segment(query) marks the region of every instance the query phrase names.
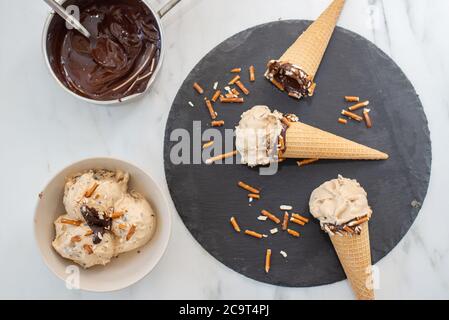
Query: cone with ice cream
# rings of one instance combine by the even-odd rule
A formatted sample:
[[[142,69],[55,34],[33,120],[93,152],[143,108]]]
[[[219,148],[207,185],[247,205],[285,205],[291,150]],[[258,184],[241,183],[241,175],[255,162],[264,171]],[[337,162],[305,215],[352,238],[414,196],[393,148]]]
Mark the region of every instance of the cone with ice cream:
[[[309,26],[278,60],[273,60],[269,61],[265,77],[269,80],[279,89],[287,92],[289,96],[299,99],[305,97],[313,95],[315,84],[313,81],[316,75],[340,15],[346,0],[334,0],[318,19]]]
[[[320,221],[321,228],[330,236],[331,241],[353,290],[355,295],[358,300],[372,300],[375,298],[373,288],[371,266],[371,257],[368,222],[371,218],[372,212],[367,199],[367,193],[356,180],[347,179],[339,175],[338,178],[324,183],[312,192],[309,204],[311,214]]]
[[[267,165],[282,158],[313,159],[336,159],[359,160],[383,160],[388,159],[388,155],[382,152],[297,121],[293,115],[284,115],[277,111],[272,111],[266,106],[256,106],[242,114],[239,124],[236,128],[236,147],[241,157],[241,162],[252,167],[262,165]],[[290,117],[290,121],[285,119]]]

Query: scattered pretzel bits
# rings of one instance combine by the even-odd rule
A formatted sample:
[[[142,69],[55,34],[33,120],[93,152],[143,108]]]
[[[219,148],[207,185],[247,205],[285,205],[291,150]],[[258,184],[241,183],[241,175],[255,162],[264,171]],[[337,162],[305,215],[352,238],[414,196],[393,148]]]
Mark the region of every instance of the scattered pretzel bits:
[[[132,225],[129,230],[126,236],[126,241],[129,241],[134,234],[136,230],[136,225]]]
[[[89,255],[93,254],[93,250],[91,245],[87,244],[85,244],[84,243],[83,248]]]
[[[204,149],[206,149],[210,147],[214,144],[214,141],[209,141],[205,143],[204,143],[202,147]]]
[[[289,216],[288,212],[285,212],[284,215],[282,226],[282,230],[284,231],[288,229]]]
[[[231,217],[230,221],[232,226],[233,226],[234,230],[239,233],[241,232],[241,230],[235,218],[236,217]]]
[[[242,69],[240,68],[235,68],[231,70],[231,73],[240,73]]]
[[[240,80],[240,75],[237,75],[227,84],[232,85],[236,83],[236,82]]]
[[[242,188],[247,191],[248,191],[253,194],[260,194],[260,191],[257,189],[241,181],[239,181],[238,184],[238,186]]]
[[[256,238],[261,239],[263,238],[263,235],[259,233],[249,230],[245,230],[245,234]]]
[[[99,184],[95,182],[88,190],[87,189],[84,195],[84,197],[89,198],[91,197],[97,188],[98,188]]]
[[[347,102],[358,102],[360,101],[360,97],[356,96],[345,96],[346,103]]]
[[[290,222],[292,222],[301,226],[304,226],[305,224],[305,222],[301,220],[297,219],[293,217],[290,219]]]
[[[211,120],[215,120],[217,118],[217,114],[214,109],[210,100],[206,99],[205,102],[207,108],[209,112],[210,116],[213,119]]]
[[[62,224],[67,224],[75,226],[80,226],[82,223],[82,221],[78,220],[74,220],[62,218],[60,221]]]
[[[212,127],[220,127],[224,126],[225,122],[222,120],[218,120],[220,121],[212,121],[211,123]]]
[[[366,128],[372,128],[372,121],[370,115],[369,116],[370,109],[366,109],[366,107],[363,112],[363,114],[366,126],[368,127]]]
[[[245,95],[249,95],[250,92],[249,91],[243,84],[241,81],[237,81],[236,84],[239,88]]]
[[[258,194],[248,194],[248,198],[251,198],[259,200],[260,199],[260,195]]]
[[[225,103],[244,103],[244,98],[234,97],[222,97],[224,98],[220,98],[220,102]]]
[[[193,88],[200,94],[203,94],[204,92],[203,88],[196,82],[193,84]]]
[[[74,242],[79,242],[81,241],[81,237],[79,235],[75,235],[77,236],[73,236],[71,239],[71,242],[76,243]]]
[[[269,273],[269,272],[271,265],[271,256],[272,252],[271,249],[267,249],[266,253],[265,262],[265,272],[268,273]]]
[[[359,109],[363,108],[369,105],[370,101],[366,101],[359,103],[352,106],[347,109],[350,111],[355,111]]]
[[[254,82],[255,80],[255,68],[252,64],[249,68],[249,74],[250,82]]]
[[[345,125],[349,122],[348,121],[347,119],[340,118],[339,117],[338,122]]]
[[[266,210],[262,210],[261,213],[263,215],[268,217],[268,219],[269,219],[275,223],[278,224],[281,222],[279,218],[278,218],[270,212]]]
[[[287,229],[288,234],[293,235],[291,236],[299,238],[300,237],[300,233],[296,231],[291,229]]]
[[[237,153],[237,151],[235,149],[234,151],[227,153],[223,154],[210,158],[206,160],[206,164],[211,164],[217,161],[219,161],[225,159],[230,158],[236,155]]]
[[[341,114],[350,118],[356,121],[360,122],[364,119],[362,117],[352,112],[346,111],[348,110],[342,110],[342,113]]]
[[[300,167],[308,165],[319,161],[321,159],[304,159],[306,160],[298,161],[297,160],[297,165]]]
[[[214,102],[216,102],[219,97],[220,97],[221,93],[221,92],[220,90],[216,90],[216,91],[213,96],[211,100]]]

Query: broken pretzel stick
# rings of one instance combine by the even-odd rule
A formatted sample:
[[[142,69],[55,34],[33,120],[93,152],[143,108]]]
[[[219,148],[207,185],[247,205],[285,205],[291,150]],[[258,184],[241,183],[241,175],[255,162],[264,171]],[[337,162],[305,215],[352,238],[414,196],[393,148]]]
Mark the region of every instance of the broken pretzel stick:
[[[300,220],[306,223],[310,222],[309,221],[309,219],[304,217],[299,214],[295,213],[293,213],[292,216],[293,217],[296,219]]]
[[[369,114],[370,113],[370,109],[366,109],[366,107],[363,112],[364,119],[366,124],[367,128],[372,128],[372,122],[371,118]]]
[[[236,83],[236,82],[240,80],[240,75],[237,75],[227,84],[232,85]]]
[[[338,122],[342,124],[347,124],[348,122],[348,120],[346,119],[340,118],[339,117]]]
[[[300,237],[300,233],[296,231],[291,229],[287,229],[288,234],[292,235],[292,236],[300,238],[298,237]]]
[[[369,221],[369,217],[364,217],[366,218],[363,218],[354,222],[355,223],[351,223],[351,227],[359,226],[360,225],[364,223]]]
[[[60,221],[60,223],[65,224],[67,224],[75,226],[80,226],[82,223],[82,221],[78,220],[74,220],[62,218]]]
[[[221,93],[220,89],[219,91],[218,89],[214,94],[211,100],[214,102],[216,102],[219,97],[220,97]]]
[[[129,241],[134,234],[136,230],[136,225],[132,225],[129,230],[126,236],[126,241]]]
[[[237,81],[236,84],[239,88],[245,95],[249,95],[249,90],[245,87],[241,81]]]
[[[234,151],[227,153],[223,154],[210,158],[206,160],[206,164],[211,164],[217,161],[233,157],[234,156],[238,153],[237,152],[235,149]]]
[[[241,94],[240,93],[236,88],[232,88],[231,90],[232,94],[235,94],[233,95],[237,97]]]
[[[206,149],[210,147],[214,144],[214,141],[211,141],[204,143],[202,147],[204,149]]]
[[[368,106],[370,102],[369,101],[366,101],[359,103],[352,106],[347,109],[350,111],[355,111],[364,107]]]
[[[264,216],[268,217],[268,219],[269,219],[275,223],[278,224],[281,222],[279,218],[278,218],[270,212],[266,210],[262,210],[261,213]]]
[[[212,121],[211,123],[212,127],[220,127],[224,125],[226,123],[222,120],[218,120],[220,121]]]
[[[273,79],[270,80],[272,84],[276,86],[279,90],[284,91],[285,91],[285,87],[284,89],[283,85],[273,78]]]
[[[225,103],[244,103],[244,98],[232,97],[233,98],[229,97],[222,97],[224,98],[220,98],[220,102]]]
[[[259,200],[260,199],[260,195],[258,194],[248,194],[248,198],[256,199]]]
[[[247,191],[248,191],[253,194],[260,194],[260,191],[257,189],[241,181],[239,181],[238,184],[238,186],[242,188]]]
[[[256,238],[261,239],[263,238],[263,235],[259,233],[249,230],[245,230],[245,234]]]
[[[93,250],[91,246],[88,244],[84,244],[83,248],[89,255],[93,254]]]
[[[87,189],[84,195],[84,197],[89,198],[91,197],[99,185],[99,184],[95,182],[88,190]]]
[[[203,94],[204,92],[203,88],[196,82],[194,82],[193,87],[199,94]]]
[[[81,237],[79,235],[75,235],[77,236],[73,236],[71,239],[71,242],[76,243],[74,242],[79,242],[81,241]]]
[[[232,226],[233,226],[234,230],[239,233],[241,232],[241,230],[235,218],[236,217],[231,217],[230,221]]]
[[[123,212],[117,211],[118,212],[113,212],[110,217],[112,218],[110,219],[117,219],[121,218],[124,214]]]
[[[214,109],[210,100],[206,99],[205,102],[205,104],[209,112],[210,116],[213,119],[211,120],[215,120],[217,118],[217,114]]]
[[[362,117],[354,113],[350,112],[346,110],[342,110],[342,113],[341,114],[350,118],[356,121],[360,122],[364,119]]]
[[[301,220],[297,219],[293,217],[290,219],[290,222],[292,222],[301,226],[304,226],[305,224],[305,222]]]
[[[91,230],[89,230],[83,235],[87,237],[88,236],[92,235],[93,233],[93,231]]]
[[[233,68],[231,71],[231,73],[237,73],[241,72],[242,69],[240,68]]]
[[[265,262],[265,272],[268,273],[269,273],[269,272],[271,265],[271,256],[272,252],[271,249],[267,249],[266,253]]]
[[[282,230],[284,230],[284,231],[288,229],[289,215],[286,211],[284,214],[284,216],[282,226]]]
[[[321,159],[304,159],[306,160],[298,161],[297,160],[297,165],[300,167],[308,165],[316,162],[320,160]]]
[[[356,96],[345,96],[345,101],[348,102],[358,102],[360,101],[360,97]]]
[[[255,80],[255,68],[252,64],[249,68],[249,76],[250,82],[254,82]]]

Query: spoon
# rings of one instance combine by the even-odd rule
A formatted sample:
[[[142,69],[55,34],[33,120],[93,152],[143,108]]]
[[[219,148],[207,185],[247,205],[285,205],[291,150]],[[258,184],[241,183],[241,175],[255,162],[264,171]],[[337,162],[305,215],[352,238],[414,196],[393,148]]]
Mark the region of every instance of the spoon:
[[[88,30],[73,16],[67,13],[64,7],[63,7],[55,0],[44,0],[54,11],[68,23],[75,29],[85,36],[86,38],[90,38],[90,34]]]

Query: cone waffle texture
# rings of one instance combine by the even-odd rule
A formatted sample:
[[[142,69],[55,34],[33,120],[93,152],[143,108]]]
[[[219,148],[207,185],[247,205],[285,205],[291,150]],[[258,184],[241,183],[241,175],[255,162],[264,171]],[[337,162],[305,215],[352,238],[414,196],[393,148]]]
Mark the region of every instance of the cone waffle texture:
[[[345,0],[334,0],[332,3],[322,14],[294,43],[284,54],[280,59],[280,61],[288,62],[298,66],[314,79],[317,72],[330,40],[341,12],[345,3]]]
[[[330,237],[333,245],[356,297],[359,300],[374,300],[374,293],[373,289],[369,288],[371,283],[371,258],[369,234],[368,222],[361,225],[362,231],[360,235],[347,235],[343,236],[335,235]]]
[[[331,159],[364,160],[383,160],[388,159],[388,155],[379,151],[338,136],[300,122],[295,122],[290,125],[286,132],[286,149],[282,156],[283,158],[318,159]]]

